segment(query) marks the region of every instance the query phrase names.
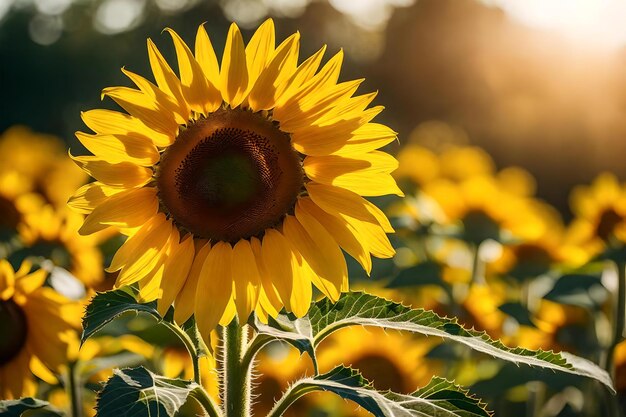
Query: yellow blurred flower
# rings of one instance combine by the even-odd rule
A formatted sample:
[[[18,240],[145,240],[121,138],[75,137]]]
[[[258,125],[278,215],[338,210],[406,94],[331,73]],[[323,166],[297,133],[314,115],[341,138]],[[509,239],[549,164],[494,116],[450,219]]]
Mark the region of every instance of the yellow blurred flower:
[[[516,334],[506,341],[530,349],[537,349],[576,352],[580,346],[588,340],[585,335],[592,327],[591,318],[588,311],[581,307],[560,304],[546,300],[541,300],[538,309],[533,315],[536,328],[529,326],[520,326]]]
[[[463,181],[475,176],[491,176],[495,171],[495,165],[492,159],[487,152],[478,147],[472,146],[451,146],[446,149],[439,155],[440,177],[450,179],[458,182]]]
[[[66,363],[73,340],[82,312],[82,307],[77,303],[73,303],[50,288],[43,286],[47,273],[41,269],[31,273],[31,265],[25,261],[17,272],[6,260],[0,260],[0,335],[0,398],[9,399],[35,395],[36,386],[33,374],[48,383],[55,384],[57,380],[55,373],[59,372]]]
[[[0,138],[0,173],[10,171],[17,172],[27,182],[29,191],[41,194],[48,202],[57,206],[64,206],[77,187],[85,183],[88,177],[69,159],[64,143],[57,137],[50,135],[32,132],[29,128],[22,126],[15,126],[5,131]]]
[[[440,179],[427,184],[422,190],[437,201],[451,223],[460,223],[462,230],[461,234],[464,241],[479,244],[489,239],[500,241],[517,239],[521,240],[534,239],[545,233],[545,224],[534,208],[533,200],[512,193],[501,184],[496,177],[480,176],[475,176],[458,183],[444,179]]]
[[[421,146],[413,144],[407,144],[398,154],[398,158],[399,166],[397,170],[393,172],[394,177],[398,179],[407,178],[416,183],[422,185],[438,177],[439,175],[439,163],[438,156],[430,150]]]
[[[184,346],[170,346],[163,349],[160,355],[160,359],[163,375],[172,378],[181,378],[189,380],[193,380],[194,377],[193,364],[188,352]],[[201,356],[199,360],[199,364],[201,380],[202,385],[216,402],[220,402],[220,392],[219,379],[216,359],[212,356],[209,355],[205,356]],[[217,340],[217,337],[211,337],[212,341]]]
[[[98,246],[106,236],[101,233],[88,236],[82,236],[77,233],[83,221],[83,216],[64,207],[56,208],[48,204],[25,215],[19,228],[23,246],[15,255],[29,257],[40,257],[50,260],[54,265],[65,269],[84,283],[86,287],[91,288],[99,285],[104,280],[103,261],[103,256]]]
[[[37,210],[44,204],[44,200],[37,194],[30,192],[30,183],[26,180],[24,176],[15,171],[4,170],[0,170],[0,240],[5,240],[16,234],[18,227],[23,220],[25,215]]]
[[[570,206],[576,217],[570,226],[568,233],[568,239],[581,245],[591,256],[600,252],[608,245],[623,245],[626,241],[626,186],[620,183],[612,173],[604,173],[597,176],[590,186],[581,185],[574,188],[570,196]]]

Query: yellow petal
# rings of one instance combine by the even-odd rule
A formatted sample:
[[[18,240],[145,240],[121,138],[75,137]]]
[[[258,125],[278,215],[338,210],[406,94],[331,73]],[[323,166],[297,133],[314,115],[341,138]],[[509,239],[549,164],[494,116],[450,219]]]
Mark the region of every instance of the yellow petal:
[[[352,96],[364,79],[360,79],[342,83],[330,88],[317,92],[296,102],[292,107],[285,107],[284,111],[276,115],[277,120],[280,120],[281,125],[281,129],[287,132],[294,132],[300,129],[305,129],[319,119],[324,117],[335,107],[345,100]]]
[[[116,287],[128,285],[138,281],[164,263],[164,252],[167,246],[167,242],[172,232],[172,226],[171,221],[166,220],[165,216],[160,212],[155,218],[154,228],[148,232],[143,240],[138,245],[135,252],[130,254],[121,270],[116,282]]]
[[[197,324],[201,334],[206,338],[210,333],[219,323],[231,298],[233,282],[232,269],[232,249],[229,243],[223,242],[217,242],[213,247],[207,257],[202,268],[196,291],[195,306],[195,315]]]
[[[15,276],[13,268],[9,262],[4,259],[0,259],[0,300],[8,300],[14,295]]]
[[[319,67],[324,54],[326,50],[326,44],[320,50],[305,60],[287,80],[285,80],[277,87],[275,95],[275,103],[282,105],[286,101],[306,82],[312,78]]]
[[[256,260],[257,268],[261,277],[262,287],[259,302],[263,304],[263,308],[273,317],[276,317],[283,307],[283,303],[273,282],[271,271],[266,271],[263,262],[261,241],[255,237],[250,238],[250,244]]]
[[[256,263],[255,257],[249,242],[241,238],[234,246],[232,252],[232,273],[235,289],[234,298],[238,316],[241,323],[245,323],[249,317],[250,313],[254,311],[257,305],[261,284],[260,275]]]
[[[198,29],[195,44],[195,57],[203,71],[204,74],[208,81],[214,85],[219,85],[220,75],[218,64],[215,52],[208,35],[203,24]]]
[[[290,308],[296,317],[303,317],[307,314],[311,304],[312,298],[312,279],[315,275],[315,273],[302,256],[290,243],[292,249],[291,258],[291,263],[293,274],[293,285],[290,302]]]
[[[214,84],[207,80],[200,65],[196,60],[188,47],[175,31],[170,29],[166,29],[171,36],[174,44],[177,56],[182,90],[185,99],[190,106],[192,110],[206,115],[211,112],[215,111],[221,104],[221,97],[220,93]]]
[[[131,188],[143,186],[152,179],[153,171],[149,168],[136,165],[130,162],[121,162],[116,164],[112,164],[102,160],[98,157],[90,156],[74,156],[70,155],[77,165],[98,181],[106,185],[114,187]]]
[[[339,297],[343,283],[347,278],[347,269],[344,257],[337,243],[323,227],[314,219],[306,216],[306,212],[296,210],[296,214],[299,218],[289,215],[285,217],[283,224],[283,233],[285,237],[297,250],[303,257],[314,272],[311,278],[312,282],[331,300],[336,301]],[[303,226],[306,222],[308,229]],[[304,218],[304,222],[299,220]]]
[[[276,104],[275,114],[277,119],[281,120],[282,115],[286,114],[293,106],[297,106],[298,102],[314,94],[336,84],[340,72],[343,59],[343,52],[341,49],[337,54],[332,57],[317,74],[307,81],[296,91],[291,94],[285,94]]]
[[[189,108],[183,96],[181,84],[178,78],[152,40],[148,38],[147,43],[148,54],[150,65],[157,84],[162,91],[169,95],[178,106],[180,113],[188,118],[189,116]]]
[[[36,376],[44,381],[49,384],[54,385],[58,384],[58,381],[54,374],[41,362],[37,356],[33,355],[30,359],[30,369]]]
[[[81,117],[85,124],[96,133],[106,135],[128,135],[145,139],[152,142],[155,146],[162,147],[170,145],[175,138],[166,133],[155,130],[149,127],[138,118],[122,113],[114,111],[101,109],[96,109],[80,113]]]
[[[357,235],[353,229],[348,223],[337,217],[331,215],[323,210],[312,201],[310,197],[307,197],[298,199],[298,207],[301,212],[305,212],[311,217],[315,218],[332,236],[335,241],[351,256],[359,262],[368,275],[371,271],[372,263],[368,248],[364,243],[358,239]]]
[[[220,75],[221,91],[224,101],[234,108],[240,105],[244,98],[248,85],[248,77],[246,59],[243,39],[239,29],[234,22],[230,27],[227,38],[222,61],[222,65]]]
[[[332,186],[313,183],[308,183],[307,188],[312,201],[325,211],[350,225],[356,232],[358,237],[373,255],[380,258],[388,258],[394,255],[394,251],[385,232],[385,228],[390,227],[387,223],[381,224],[377,216],[375,216],[372,208],[372,204],[356,194],[346,190]]]
[[[274,51],[275,45],[275,38],[274,23],[271,18],[265,21],[256,31],[248,43],[245,49],[246,59],[250,86],[254,85],[255,82],[269,61]]]
[[[384,230],[389,233],[394,232],[388,220],[384,214],[371,203],[366,200],[355,193],[344,189],[332,186],[314,183],[307,183],[306,188],[313,201],[325,211],[336,216],[345,216],[357,219],[361,221],[370,223],[374,225],[379,225]]]
[[[115,164],[127,161],[142,166],[150,166],[159,161],[159,154],[154,144],[145,138],[126,135],[102,135],[100,134],[92,135],[81,132],[76,132],[76,136],[83,145],[92,153],[107,162]]]
[[[115,188],[107,186],[99,182],[93,182],[80,187],[69,200],[67,204],[74,210],[80,213],[87,214],[92,212],[94,208],[101,204],[110,197],[125,190],[121,188]]]
[[[78,232],[84,235],[93,233],[104,229],[110,226],[125,228],[133,228],[141,225],[157,213],[158,207],[158,200],[156,196],[156,188],[152,187],[134,188],[133,189],[113,195],[99,205],[87,216],[83,225]]]
[[[168,115],[170,114],[174,116],[174,120],[179,124],[185,124],[189,118],[189,110],[187,106],[181,104],[174,98],[161,90],[154,84],[143,77],[128,70],[122,67],[122,71],[144,94],[152,99],[158,108],[162,108]]]
[[[275,104],[276,91],[279,85],[289,78],[296,71],[299,48],[299,41],[300,35],[297,33],[291,36],[278,46],[268,65],[263,71],[254,85],[251,89],[248,99],[251,107],[254,111],[272,109]]]
[[[403,195],[390,173],[397,168],[397,162],[392,156],[382,152],[372,152],[367,154],[355,155],[349,158],[338,156],[307,157],[304,161],[304,169],[307,176],[317,182],[346,189],[363,196],[378,196],[390,194]]]
[[[267,229],[262,243],[262,257],[265,271],[271,271],[273,279],[272,280],[277,290],[287,309],[300,317],[304,316],[308,310],[312,295],[310,267],[306,265],[304,259],[283,235],[279,231],[272,229]]]
[[[108,87],[103,90],[102,95],[107,96],[111,98],[132,116],[138,118],[146,125],[152,129],[164,133],[171,138],[170,143],[175,139],[178,131],[177,115],[169,112],[151,97],[140,91],[125,87]]]
[[[165,264],[165,268],[161,285],[162,291],[162,295],[157,304],[157,309],[163,317],[183,287],[190,271],[194,257],[194,247],[192,235],[188,234],[181,243],[176,235],[170,242],[171,247],[169,256]]]
[[[138,281],[139,290],[136,298],[139,303],[146,303],[154,301],[160,298],[162,294],[161,283],[163,277],[164,267],[165,267],[163,258],[154,269],[149,272]]]
[[[205,241],[199,240],[194,242],[195,252],[195,256],[187,278],[183,287],[178,294],[175,302],[174,319],[178,324],[182,324],[190,318],[194,312],[197,287],[201,272],[206,259],[211,250],[210,244]]]

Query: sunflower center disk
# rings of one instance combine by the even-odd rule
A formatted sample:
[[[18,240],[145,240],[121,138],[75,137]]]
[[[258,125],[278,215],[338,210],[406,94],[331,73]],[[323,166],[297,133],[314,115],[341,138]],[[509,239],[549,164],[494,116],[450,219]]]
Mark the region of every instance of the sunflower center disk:
[[[4,335],[0,339],[0,367],[9,362],[18,355],[26,342],[27,330],[27,323],[25,315],[19,306],[11,299],[6,301],[0,301],[0,334]]]
[[[178,225],[199,237],[232,242],[260,234],[267,228],[275,225],[292,210],[303,183],[303,173],[300,158],[291,146],[290,137],[261,115],[244,110],[228,110],[218,111],[196,122],[181,132],[174,143],[163,153],[157,177],[157,184],[162,204]]]

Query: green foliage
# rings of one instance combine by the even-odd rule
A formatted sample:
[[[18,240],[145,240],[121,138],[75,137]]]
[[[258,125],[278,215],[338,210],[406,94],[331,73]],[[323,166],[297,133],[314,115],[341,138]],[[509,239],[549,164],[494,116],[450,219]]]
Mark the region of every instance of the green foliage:
[[[202,389],[199,385],[191,381],[166,378],[155,374],[142,367],[130,369],[115,370],[113,375],[107,382],[98,396],[97,407],[97,417],[120,417],[127,416],[140,417],[163,416],[172,417],[183,407],[190,397],[194,396],[194,391]]]
[[[516,320],[519,324],[529,326],[536,327],[532,320],[531,314],[525,306],[518,302],[508,302],[500,305],[498,309]]]
[[[609,374],[588,360],[566,353],[557,353],[539,350],[535,351],[522,348],[511,348],[496,340],[492,340],[486,333],[464,328],[455,318],[443,318],[431,311],[410,308],[395,302],[361,292],[345,293],[336,303],[323,299],[313,304],[309,312],[311,333],[307,334],[300,332],[291,334],[289,338],[283,339],[297,347],[305,345],[307,353],[310,349],[309,345],[315,347],[331,333],[344,327],[359,325],[399,330],[433,336],[460,343],[475,350],[515,364],[524,364],[587,377],[600,381],[612,391],[614,391]],[[294,319],[292,315],[282,314],[279,321],[283,322]],[[301,322],[298,328],[307,328]],[[280,330],[286,331],[284,325]],[[298,343],[293,342],[298,338]]]
[[[64,415],[62,413],[51,406],[48,402],[28,397],[15,400],[0,400],[0,415],[7,417],[16,417],[36,415],[39,416],[47,416],[51,417]]]
[[[479,400],[469,395],[467,391],[442,378],[433,378],[428,385],[409,395],[390,392],[377,392],[368,381],[362,377],[358,371],[340,365],[327,373],[298,381],[290,391],[297,396],[311,391],[320,390],[331,392],[345,399],[353,401],[377,417],[418,417],[426,416],[449,417],[488,417],[492,414],[485,410],[485,405]]]
[[[156,309],[156,302],[142,304],[137,302],[131,288],[126,286],[125,288],[96,294],[92,299],[86,310],[82,323],[83,327],[83,332],[81,338],[81,343],[103,328],[107,324],[124,313],[132,311],[137,312],[144,312],[153,316],[160,321],[161,317]]]
[[[569,274],[561,276],[553,287],[543,298],[562,304],[573,305],[588,308],[598,308],[607,300],[608,292],[602,284],[599,274],[590,275],[588,274]]]

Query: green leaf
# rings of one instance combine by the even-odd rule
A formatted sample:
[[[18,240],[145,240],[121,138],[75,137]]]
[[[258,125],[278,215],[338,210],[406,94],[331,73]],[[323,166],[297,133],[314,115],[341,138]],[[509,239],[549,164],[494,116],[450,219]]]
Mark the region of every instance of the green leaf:
[[[313,337],[300,334],[291,336],[305,339],[315,347],[326,337],[335,331],[345,327],[359,325],[399,330],[439,337],[465,345],[475,350],[515,364],[524,364],[587,377],[600,381],[614,392],[612,382],[607,372],[585,359],[566,353],[555,353],[551,351],[537,351],[520,348],[511,348],[496,340],[492,340],[486,333],[464,328],[455,318],[442,318],[433,312],[420,309],[412,309],[401,304],[361,292],[351,292],[343,295],[336,303],[323,299],[313,304],[308,314]],[[283,320],[293,320],[293,315],[281,314]]]
[[[485,409],[485,404],[478,399],[469,396],[467,391],[444,379],[436,377],[426,386],[409,395],[390,392],[380,392],[375,390],[367,380],[363,378],[359,372],[353,369],[339,366],[327,373],[298,381],[291,390],[297,396],[301,396],[309,392],[322,390],[334,393],[345,399],[353,401],[377,417],[425,417],[429,416],[446,417],[488,417],[492,414]]]
[[[145,312],[153,316],[160,321],[161,317],[156,309],[156,302],[142,304],[136,301],[132,288],[126,287],[120,289],[96,294],[92,299],[86,310],[82,323],[83,327],[83,332],[81,338],[81,343],[103,328],[107,324],[124,313],[131,311],[138,312]]]
[[[307,316],[301,318],[297,318],[281,314],[275,319],[270,317],[268,324],[261,323],[255,315],[254,320],[251,324],[258,333],[268,336],[276,340],[282,340],[294,346],[302,353],[308,353],[312,360],[316,374],[318,371],[318,367],[313,344],[313,336],[311,328],[311,324]]]
[[[36,415],[41,416],[62,416],[63,414],[58,410],[51,406],[48,402],[33,398],[27,397],[15,400],[0,400],[0,415],[8,417],[16,417],[25,416],[36,412]]]
[[[563,276],[558,279],[554,286],[543,298],[562,304],[574,305],[589,308],[597,308],[605,302],[608,296],[608,292],[601,282],[600,275],[578,274],[569,274]]]
[[[531,314],[525,306],[518,302],[507,302],[499,306],[498,309],[516,320],[519,324],[529,326],[536,327],[531,318]]]
[[[188,400],[190,396],[194,396],[194,391],[203,389],[195,382],[178,379],[171,379],[154,374],[142,367],[132,369],[114,370],[114,374],[107,382],[102,390],[98,395],[96,410],[96,417],[122,417],[126,416],[141,417],[161,416],[173,417]]]

